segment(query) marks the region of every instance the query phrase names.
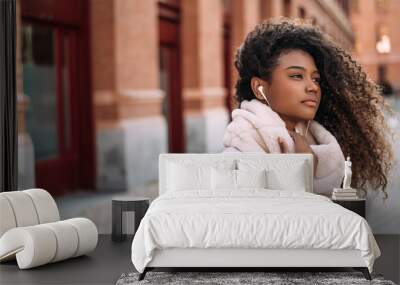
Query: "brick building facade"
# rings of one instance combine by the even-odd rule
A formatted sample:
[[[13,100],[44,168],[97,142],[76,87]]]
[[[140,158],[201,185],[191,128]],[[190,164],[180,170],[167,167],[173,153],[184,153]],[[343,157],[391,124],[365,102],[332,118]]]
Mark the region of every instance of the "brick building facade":
[[[392,87],[393,92],[400,92],[400,38],[398,30],[400,26],[400,1],[396,0],[352,0],[350,12],[352,25],[356,39],[355,46],[355,54],[357,59],[363,66],[371,78],[377,82],[387,81]]]
[[[57,1],[57,7],[44,0],[17,0],[19,32],[23,38],[19,44],[18,59],[22,68],[18,74],[19,88],[20,186],[24,188],[35,185],[48,189],[57,195],[84,188],[106,191],[129,189],[158,180],[158,154],[165,152],[219,152],[223,149],[222,138],[228,122],[236,73],[233,67],[233,55],[245,36],[258,23],[267,18],[281,16],[307,18],[331,35],[347,49],[352,50],[354,39],[348,15],[349,11],[347,1],[307,0],[125,0]],[[39,52],[50,45],[55,54]],[[40,106],[48,109],[50,116],[37,111]],[[42,101],[36,103],[42,93]]]

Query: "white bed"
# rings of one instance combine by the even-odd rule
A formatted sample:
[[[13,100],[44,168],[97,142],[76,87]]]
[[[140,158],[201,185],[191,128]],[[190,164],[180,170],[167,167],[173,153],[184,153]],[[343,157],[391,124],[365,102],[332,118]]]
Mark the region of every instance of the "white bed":
[[[370,279],[374,261],[381,254],[366,220],[354,213],[332,202],[329,198],[312,193],[313,175],[312,155],[306,154],[275,154],[235,153],[233,154],[161,154],[159,161],[159,186],[160,196],[154,200],[139,226],[132,244],[132,261],[137,270],[142,273],[140,279],[144,278],[145,272],[156,267],[310,267],[351,267],[361,270],[366,278]]]

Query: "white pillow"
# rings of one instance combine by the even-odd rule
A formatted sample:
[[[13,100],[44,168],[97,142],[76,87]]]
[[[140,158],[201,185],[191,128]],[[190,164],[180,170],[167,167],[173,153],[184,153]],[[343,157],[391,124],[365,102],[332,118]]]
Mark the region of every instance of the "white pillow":
[[[267,179],[265,170],[230,170],[218,169],[212,168],[211,173],[211,188],[214,190],[222,190],[220,189],[229,190],[238,190],[242,188],[267,188]]]
[[[274,190],[300,191],[306,192],[306,184],[307,186],[306,176],[303,169],[300,167],[294,169],[288,173],[274,169],[267,172],[268,188]]]
[[[210,175],[211,167],[204,166],[186,165],[174,163],[170,163],[168,166],[168,170],[167,187],[168,191],[181,191],[197,189],[198,190],[203,190],[210,189],[211,185],[210,184]]]
[[[242,159],[238,160],[238,170],[259,170],[266,169],[267,177],[267,189],[278,190],[301,191],[307,191],[309,182],[308,177],[309,175],[307,165],[305,160],[295,160],[287,159],[275,160],[271,161],[260,159],[255,159],[251,160],[247,159]]]
[[[226,169],[220,169],[212,168],[211,173],[211,189],[213,190],[224,189],[235,190],[236,188],[236,170]]]
[[[267,172],[264,168],[263,170],[236,170],[237,182],[237,188],[267,188]]]
[[[236,165],[236,160],[230,159],[206,159],[198,160],[190,158],[186,158],[184,159],[172,159],[166,162],[165,168],[166,172],[166,191],[202,190],[211,190],[211,168],[222,169],[235,169]]]

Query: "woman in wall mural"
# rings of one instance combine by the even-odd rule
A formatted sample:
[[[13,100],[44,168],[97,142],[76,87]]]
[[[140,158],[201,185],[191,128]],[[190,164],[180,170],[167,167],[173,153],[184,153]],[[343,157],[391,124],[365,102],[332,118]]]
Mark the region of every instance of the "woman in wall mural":
[[[382,190],[386,198],[387,177],[392,165],[393,153],[390,141],[391,132],[385,121],[384,110],[391,111],[382,97],[376,84],[367,78],[366,74],[352,57],[315,26],[283,18],[261,23],[250,32],[236,53],[235,62],[239,75],[236,85],[236,98],[241,107],[232,111],[232,122],[228,125],[224,138],[225,151],[284,153],[312,153],[314,157],[314,192],[326,195],[330,195],[334,187],[340,187],[343,178],[345,157],[351,156],[353,174],[351,187],[364,190],[368,185],[377,190]]]

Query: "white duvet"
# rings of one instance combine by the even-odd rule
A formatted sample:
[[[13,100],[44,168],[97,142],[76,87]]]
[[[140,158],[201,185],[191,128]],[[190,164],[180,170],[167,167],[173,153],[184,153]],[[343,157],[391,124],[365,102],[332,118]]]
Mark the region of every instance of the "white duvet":
[[[175,248],[270,248],[335,249],[359,249],[367,267],[371,273],[374,261],[381,254],[366,219],[334,203],[326,197],[306,192],[269,190],[263,189],[247,189],[249,190],[208,192],[194,191],[183,191],[166,193],[154,200],[140,224],[132,243],[132,261],[137,271],[142,272],[148,263],[152,260],[154,249]]]

